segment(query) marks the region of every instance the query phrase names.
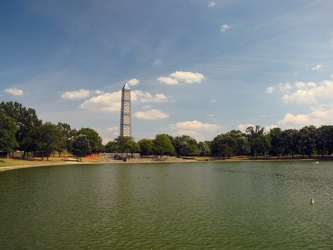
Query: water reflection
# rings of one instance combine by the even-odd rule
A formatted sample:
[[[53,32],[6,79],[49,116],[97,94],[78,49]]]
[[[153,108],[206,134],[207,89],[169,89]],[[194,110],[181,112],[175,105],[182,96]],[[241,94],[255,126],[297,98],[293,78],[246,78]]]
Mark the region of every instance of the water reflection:
[[[1,209],[0,222],[0,245],[5,249],[67,248],[74,249],[90,248],[135,249],[208,249],[235,248],[276,248],[291,249],[328,248],[332,247],[333,226],[330,220],[332,207],[333,169],[331,162],[316,163],[310,162],[265,162],[213,163],[205,162],[200,163],[92,165],[49,167],[17,170],[0,173],[0,205]],[[316,203],[313,207],[309,205],[310,198],[315,198]]]

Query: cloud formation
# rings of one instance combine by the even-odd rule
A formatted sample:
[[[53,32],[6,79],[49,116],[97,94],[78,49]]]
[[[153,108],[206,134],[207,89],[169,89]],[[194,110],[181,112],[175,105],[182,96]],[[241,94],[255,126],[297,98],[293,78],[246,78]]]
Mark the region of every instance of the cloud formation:
[[[197,120],[192,120],[194,121],[188,121],[175,123],[170,125],[172,132],[172,134],[179,135],[188,135],[194,138],[199,141],[204,141],[205,139],[202,135],[202,133],[210,133],[215,134],[217,130],[220,126],[216,125],[218,124],[203,123]]]
[[[149,102],[156,103],[160,103],[167,102],[169,101],[168,97],[163,94],[156,94],[154,95],[147,92],[144,92],[140,90],[136,90],[131,92],[132,93],[131,97],[133,101],[138,101],[142,103],[151,103]]]
[[[216,131],[219,127],[219,126],[215,124],[203,123],[199,121],[195,120],[191,121],[179,122],[171,125],[172,128],[176,130],[186,130],[203,131]]]
[[[79,97],[81,92],[87,95],[84,96],[87,97],[91,94],[99,94],[96,96],[94,96],[84,101],[80,106],[80,108],[90,110],[102,110],[115,111],[119,111],[121,106],[121,91],[110,93],[106,93],[96,90],[98,91],[88,91],[89,93],[82,91],[70,92],[66,95],[67,99],[74,99]],[[168,102],[169,98],[163,94],[158,93],[154,95],[147,92],[144,92],[140,90],[136,90],[131,92],[131,98],[132,102],[149,103],[161,103]]]
[[[320,82],[307,82],[299,81],[291,83],[288,82],[279,84],[278,89],[281,94],[282,101],[287,104],[295,104],[302,105],[305,110],[309,108],[308,112],[304,111],[301,113],[295,114],[288,112],[284,115],[282,119],[277,122],[277,126],[284,129],[291,128],[300,128],[304,126],[313,125],[318,126],[330,124],[332,123],[333,111],[333,80],[325,80]],[[271,90],[276,89],[273,87],[267,87],[266,92],[270,93]],[[322,67],[318,65],[312,69],[318,69]]]
[[[272,94],[274,91],[274,87],[268,87],[266,90],[266,91],[268,94]]]
[[[209,2],[208,7],[213,7],[217,4],[213,1],[211,2]]]
[[[81,89],[78,91],[68,91],[64,92],[61,96],[61,98],[66,99],[82,99],[88,97],[90,95],[90,91],[85,89]]]
[[[138,84],[139,84],[139,80],[135,78],[128,80],[127,82],[130,86],[134,86]]]
[[[226,24],[223,24],[220,29],[220,30],[222,33],[226,32],[229,28],[230,30],[230,26]]]
[[[170,85],[175,85],[181,83],[191,84],[194,83],[198,83],[202,82],[205,78],[203,74],[199,73],[189,72],[180,71],[176,71],[168,76],[169,77],[161,77],[157,78],[157,80],[163,83]]]
[[[321,103],[322,100],[326,98],[333,98],[333,81],[326,80],[319,83],[311,82],[296,82],[292,85],[289,83],[281,86],[283,87],[279,89],[286,93],[283,96],[282,98],[285,103],[291,103],[304,104],[302,105],[308,104],[312,104]]]
[[[162,113],[164,112],[154,109],[147,111],[140,111],[135,113],[134,116],[141,119],[151,120],[164,119],[169,117],[170,116],[166,113]]]
[[[180,83],[175,79],[170,77],[160,77],[158,78],[157,79],[157,80],[168,85],[175,85]]]
[[[121,106],[120,101],[121,91],[117,91],[119,92],[107,93],[96,96],[84,101],[80,106],[80,108],[84,109],[93,110],[102,110],[115,111],[119,111]]]
[[[4,90],[5,92],[16,96],[22,96],[23,94],[23,90],[22,90],[15,88],[8,88]]]
[[[312,71],[316,71],[320,69],[321,67],[322,69],[322,65],[320,64],[316,65],[316,66],[311,68]]]

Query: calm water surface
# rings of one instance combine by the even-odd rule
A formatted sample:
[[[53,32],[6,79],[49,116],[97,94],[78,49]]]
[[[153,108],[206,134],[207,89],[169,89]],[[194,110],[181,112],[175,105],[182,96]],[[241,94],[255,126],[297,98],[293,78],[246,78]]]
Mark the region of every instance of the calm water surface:
[[[310,162],[299,162],[178,163],[166,164],[117,164],[81,165],[34,168],[0,172],[0,249],[7,249],[333,249],[333,162]],[[314,206],[308,205],[312,196],[316,202]]]

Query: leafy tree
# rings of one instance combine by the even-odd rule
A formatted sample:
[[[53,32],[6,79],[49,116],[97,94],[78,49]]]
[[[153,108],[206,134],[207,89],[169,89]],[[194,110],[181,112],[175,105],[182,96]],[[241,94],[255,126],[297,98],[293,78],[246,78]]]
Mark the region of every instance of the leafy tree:
[[[39,138],[38,131],[39,130],[41,125],[42,125],[42,121],[38,119],[35,109],[29,108],[28,109],[24,109],[22,110],[22,114],[21,121],[22,121],[18,136],[20,144],[20,148],[24,151],[23,159],[28,152],[36,152],[38,148],[38,142]]]
[[[38,138],[38,128],[42,125],[42,121],[38,119],[37,115],[35,110],[31,108],[27,108],[23,107],[21,103],[15,102],[16,103],[10,102],[2,102],[0,105],[0,109],[4,110],[8,116],[12,118],[16,121],[17,131],[15,135],[16,140],[19,144],[19,149],[24,151],[23,158],[30,152],[37,150]]]
[[[289,129],[282,131],[283,144],[284,152],[285,154],[290,155],[291,155],[293,159],[295,157],[293,156],[299,152],[299,147],[300,133],[298,130],[294,129]]]
[[[5,111],[1,109],[0,110],[0,152],[8,153],[14,150],[14,148],[17,148],[18,146],[15,136],[17,129],[16,124],[14,119],[6,115]]]
[[[310,159],[316,147],[317,135],[317,130],[315,126],[304,126],[300,131],[300,138],[299,142],[300,150],[304,158],[305,155],[309,155]]]
[[[117,143],[114,141],[109,141],[105,146],[105,152],[109,153],[113,153],[118,151],[117,147]]]
[[[78,161],[82,161],[82,157],[84,157],[90,154],[91,152],[91,148],[90,143],[86,135],[80,134],[74,139],[71,150],[71,153],[75,156],[76,156]]]
[[[102,152],[104,148],[102,143],[102,139],[98,133],[93,129],[89,128],[82,128],[76,133],[86,135],[87,138],[90,144],[92,153],[97,153]]]
[[[154,141],[149,139],[143,139],[139,141],[138,140],[138,144],[140,148],[140,154],[143,155],[152,155],[154,152]]]
[[[59,128],[60,132],[60,140],[57,146],[56,150],[59,154],[59,157],[61,157],[61,153],[65,150],[66,150],[70,149],[71,145],[71,141],[70,139],[75,135],[73,134],[77,131],[72,130],[69,124],[65,123],[58,122],[57,127]]]
[[[241,136],[242,137],[237,137],[235,141],[236,143],[236,155],[241,156],[248,155],[250,151],[250,148],[249,143],[247,137]]]
[[[174,147],[178,156],[190,156],[199,155],[199,149],[198,144],[196,140],[187,135],[182,135],[184,136],[178,136],[175,138],[174,139]]]
[[[203,156],[207,156],[211,154],[210,144],[212,143],[208,142],[199,142],[198,145],[200,151],[200,155]]]
[[[38,132],[40,137],[39,142],[39,150],[41,150],[43,154],[42,155],[42,161],[45,155],[46,156],[48,161],[51,153],[56,150],[59,149],[59,146],[62,142],[61,131],[58,126],[55,125],[49,122],[47,122],[41,126],[40,127]]]
[[[317,133],[318,135],[316,143],[316,148],[319,155],[320,153],[323,157],[326,154],[331,155],[333,152],[333,126],[331,125],[323,125],[317,129]]]
[[[283,152],[284,149],[283,146],[282,132],[281,128],[272,128],[274,129],[270,129],[270,133],[269,134],[271,142],[271,146],[272,146],[271,150],[271,154],[274,155],[278,156],[278,158],[280,157]]]
[[[235,147],[234,145],[233,153],[239,156],[245,155],[249,153],[249,145],[248,141],[246,137],[241,131],[237,130],[233,130],[227,133],[227,134],[231,136],[235,142]]]
[[[267,151],[268,151],[270,147],[269,136],[265,135],[264,132],[264,128],[261,127],[257,125],[255,127],[251,126],[246,129],[246,132],[248,136],[248,139],[251,151],[251,155],[257,156],[257,158],[260,154],[265,155]]]
[[[212,155],[214,156],[218,156],[223,157],[224,160],[227,155],[230,159],[230,156],[234,155],[235,153],[236,142],[235,141],[230,134],[220,134],[213,139],[212,146]]]
[[[155,151],[156,154],[161,156],[161,157],[165,154],[174,155],[175,153],[175,149],[171,141],[169,136],[165,134],[157,134],[154,141]]]
[[[122,153],[135,153],[140,152],[140,148],[138,144],[136,143],[132,137],[128,136],[118,136],[115,140],[115,141],[117,152]]]

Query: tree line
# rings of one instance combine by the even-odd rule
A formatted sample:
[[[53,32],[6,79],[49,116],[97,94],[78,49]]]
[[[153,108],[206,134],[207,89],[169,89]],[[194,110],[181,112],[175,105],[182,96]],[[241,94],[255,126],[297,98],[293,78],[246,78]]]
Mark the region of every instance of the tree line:
[[[33,108],[27,108],[17,102],[1,102],[0,107],[0,153],[4,155],[14,151],[22,151],[22,158],[33,155],[49,158],[51,154],[57,153],[60,157],[63,152],[68,152],[80,159],[88,154],[104,152],[115,153],[139,153],[143,156],[150,155],[167,155],[188,157],[201,156],[209,156],[225,158],[235,156],[252,156],[256,157],[263,156],[287,156],[294,157],[298,155],[311,157],[315,154],[323,156],[333,154],[333,125],[323,125],[318,128],[312,125],[297,129],[289,129],[273,128],[266,132],[262,126],[250,126],[243,132],[235,130],[218,135],[211,141],[199,142],[187,135],[173,137],[166,134],[157,134],[154,139],[143,139],[135,142],[133,138],[120,136],[103,146],[102,139],[98,132],[90,128],[73,129],[66,123],[53,124],[49,122],[42,122]]]

